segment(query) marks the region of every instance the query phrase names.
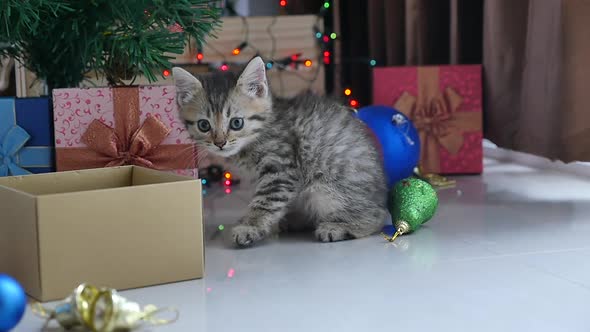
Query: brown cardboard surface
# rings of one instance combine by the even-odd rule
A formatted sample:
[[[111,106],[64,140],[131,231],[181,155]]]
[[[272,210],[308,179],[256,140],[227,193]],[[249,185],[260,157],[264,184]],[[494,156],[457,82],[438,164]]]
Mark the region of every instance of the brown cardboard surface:
[[[22,234],[17,237],[3,238],[0,248],[12,252],[22,239],[26,239],[29,256],[22,254],[10,260],[0,256],[0,271],[13,271],[12,275],[21,281],[30,295],[42,301],[65,298],[82,281],[118,289],[134,288],[203,277],[203,240],[201,186],[199,180],[132,166],[114,168],[66,172],[0,179],[0,206],[1,210],[0,233],[15,233],[18,228]],[[37,284],[33,282],[32,275],[36,276]],[[24,263],[24,268],[16,269]]]
[[[27,289],[31,296],[37,297],[41,295],[40,273],[39,269],[37,231],[36,204],[35,198],[30,195],[18,192],[12,189],[6,187],[2,187],[2,180],[7,180],[4,178],[0,178],[0,273],[5,273],[13,276],[17,276],[20,283]]]
[[[0,185],[9,187],[34,195],[44,195],[73,192],[114,188],[128,186],[132,185],[132,178],[133,170],[131,166],[123,167],[109,168],[92,170],[64,172],[0,178]]]
[[[187,177],[171,173],[165,172],[160,172],[152,169],[142,168],[134,168],[131,180],[133,185],[137,186],[139,185],[156,184],[169,182],[186,181]]]

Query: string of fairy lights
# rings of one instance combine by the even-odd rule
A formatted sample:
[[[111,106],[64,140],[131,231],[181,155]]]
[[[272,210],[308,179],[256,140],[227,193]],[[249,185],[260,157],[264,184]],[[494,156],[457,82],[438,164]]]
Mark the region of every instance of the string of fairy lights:
[[[271,50],[268,56],[263,55],[249,40],[250,29],[247,18],[238,14],[234,7],[233,2],[229,1],[225,1],[225,8],[230,16],[239,17],[242,19],[243,31],[243,37],[241,42],[233,48],[230,54],[226,54],[209,44],[207,46],[223,60],[219,65],[209,64],[209,66],[221,71],[228,71],[233,63],[227,60],[234,56],[240,55],[245,49],[250,48],[255,52],[256,56],[260,56],[265,63],[268,70],[275,69],[281,72],[290,68],[290,73],[295,75],[302,80],[309,84],[308,89],[311,89],[312,85],[318,78],[320,71],[320,66],[330,66],[333,62],[332,43],[339,37],[336,32],[330,31],[321,31],[320,24],[332,6],[330,0],[325,0],[321,6],[315,20],[311,30],[314,36],[320,51],[317,59],[309,58],[302,58],[302,53],[295,53],[285,57],[275,58],[276,54],[276,39],[273,33],[273,28],[277,22],[277,16],[274,16],[266,30],[270,37],[271,41]],[[355,108],[359,106],[358,100],[354,98],[351,88],[345,88],[342,92],[347,101],[350,106]],[[377,65],[376,60],[369,58],[358,58],[354,59],[342,59],[341,62],[361,62],[373,67]],[[302,75],[298,72],[300,66],[312,68],[315,60],[319,64],[315,66],[313,75],[309,78]],[[196,45],[196,53],[195,57],[197,64],[201,64],[206,61],[202,45]],[[279,0],[279,6],[285,11],[288,6],[288,0]],[[166,69],[162,72],[165,77],[170,76],[170,71]],[[282,75],[279,76],[282,91],[283,89]]]

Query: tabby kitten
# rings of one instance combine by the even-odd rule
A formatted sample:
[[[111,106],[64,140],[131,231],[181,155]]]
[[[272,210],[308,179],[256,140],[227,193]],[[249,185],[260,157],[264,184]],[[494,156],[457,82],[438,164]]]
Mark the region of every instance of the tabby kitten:
[[[278,99],[271,96],[262,59],[257,57],[250,61],[239,77],[231,73],[210,74],[197,78],[179,67],[173,69],[180,115],[192,137],[201,148],[254,170],[257,175],[256,190],[247,212],[231,232],[234,243],[239,246],[249,246],[267,237],[285,226],[300,228],[313,226],[317,240],[328,242],[367,236],[379,230],[386,217],[386,183],[381,160],[369,131],[346,107],[314,95],[304,95],[289,99]],[[287,218],[290,214],[298,214],[305,217]]]

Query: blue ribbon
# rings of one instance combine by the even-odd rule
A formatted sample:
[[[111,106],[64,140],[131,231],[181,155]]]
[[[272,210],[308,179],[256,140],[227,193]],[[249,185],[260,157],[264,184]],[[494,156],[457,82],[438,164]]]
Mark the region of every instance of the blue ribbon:
[[[23,175],[30,174],[30,172],[17,165],[20,160],[18,153],[30,138],[29,134],[21,127],[16,124],[15,103],[13,98],[0,98],[0,176],[15,175]]]
[[[8,131],[0,143],[0,177],[3,176],[14,175],[14,176],[31,174],[30,172],[22,168],[16,163],[18,150],[19,151],[30,138],[30,135],[22,128],[18,126],[14,126],[8,130]]]
[[[6,98],[0,96],[0,176],[29,174],[32,172],[43,172],[52,171],[53,148],[49,142],[49,137],[44,140],[37,139],[37,145],[43,144],[39,146],[22,146],[35,141],[34,137],[40,135],[44,137],[48,135],[42,130],[47,130],[42,123],[34,123],[25,118],[34,115],[29,111],[35,107],[45,107],[34,102],[37,99],[24,99],[18,100],[12,97]],[[17,107],[20,107],[21,117],[25,124],[19,124],[17,121]],[[27,133],[31,132],[32,137]],[[36,117],[38,112],[34,112]]]

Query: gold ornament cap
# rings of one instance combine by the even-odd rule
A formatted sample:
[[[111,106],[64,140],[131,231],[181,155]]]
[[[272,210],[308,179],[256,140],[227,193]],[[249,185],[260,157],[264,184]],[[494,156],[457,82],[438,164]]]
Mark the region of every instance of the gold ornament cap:
[[[411,225],[405,221],[396,221],[394,224],[396,231],[391,237],[388,236],[383,233],[381,233],[386,240],[390,242],[394,242],[397,237],[411,231]]]
[[[400,236],[401,235],[411,232],[411,225],[407,222],[402,220],[399,220],[395,221],[395,227]]]

